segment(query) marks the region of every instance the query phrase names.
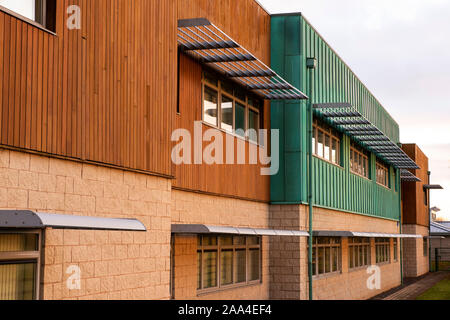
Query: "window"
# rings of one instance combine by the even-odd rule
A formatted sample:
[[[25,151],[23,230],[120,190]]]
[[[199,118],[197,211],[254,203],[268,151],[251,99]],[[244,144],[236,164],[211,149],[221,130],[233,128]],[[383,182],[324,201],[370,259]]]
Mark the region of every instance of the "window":
[[[388,173],[389,171],[386,165],[377,160],[376,165],[376,182],[379,184],[388,188],[389,186],[389,180]]]
[[[0,6],[1,6],[41,25],[45,28],[51,31],[55,31],[56,13],[56,0],[0,0]]]
[[[261,276],[261,238],[257,237],[229,236],[198,236],[197,266],[198,274],[197,290],[203,290],[216,288],[225,288],[229,286],[250,284],[260,282]]]
[[[389,262],[390,260],[390,239],[388,238],[376,238],[375,240],[376,254],[376,263],[380,263]]]
[[[314,155],[324,160],[337,165],[340,165],[340,138],[338,133],[333,129],[329,126],[315,119],[313,124],[312,147],[313,156]]]
[[[312,261],[313,269],[313,275],[317,275],[340,272],[341,270],[341,243],[340,238],[322,237],[314,237],[313,240],[313,257]]]
[[[423,238],[423,256],[428,256],[428,240],[427,238]]]
[[[0,233],[0,300],[30,300],[37,299],[38,285],[39,284],[38,269],[40,259],[39,246],[39,231],[35,232],[12,233]]]
[[[208,124],[214,126],[227,132],[235,134],[256,143],[259,143],[259,131],[261,128],[261,112],[263,104],[261,100],[247,94],[241,90],[238,86],[219,79],[209,72],[203,72],[203,121]]]
[[[371,253],[370,238],[349,238],[349,269],[357,268],[370,265],[371,261]]]
[[[370,178],[369,161],[369,156],[368,152],[354,143],[352,142],[350,149],[350,168],[351,172],[358,175],[368,179]]]
[[[398,260],[398,239],[396,238],[393,239],[394,260],[396,263]]]

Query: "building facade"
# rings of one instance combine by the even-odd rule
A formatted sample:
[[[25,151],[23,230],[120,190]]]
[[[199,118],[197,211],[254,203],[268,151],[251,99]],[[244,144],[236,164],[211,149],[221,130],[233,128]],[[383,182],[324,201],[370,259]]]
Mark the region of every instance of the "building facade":
[[[366,299],[401,284],[401,242],[404,237],[422,237],[415,232],[401,232],[401,196],[400,169],[416,165],[397,146],[400,137],[398,125],[332,49],[300,14],[271,16],[255,0],[223,1],[189,0],[30,1],[31,14],[13,6],[0,8],[0,218],[0,299],[309,299]],[[274,176],[261,173],[269,164],[252,160],[253,154],[274,156],[279,147],[279,165]],[[259,129],[278,129],[279,139],[265,139]],[[227,146],[208,148],[214,140],[232,141],[232,157]],[[317,67],[309,73],[307,58],[316,58]],[[215,161],[195,157],[208,149]],[[221,150],[228,161],[220,165],[217,157]],[[372,274],[379,275],[379,284],[367,282]],[[181,141],[193,151],[175,149]]]

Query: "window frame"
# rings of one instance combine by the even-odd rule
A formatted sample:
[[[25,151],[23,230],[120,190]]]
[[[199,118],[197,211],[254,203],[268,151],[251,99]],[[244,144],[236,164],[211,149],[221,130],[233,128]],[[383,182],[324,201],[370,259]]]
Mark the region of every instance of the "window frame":
[[[312,136],[314,140],[313,146],[312,150],[313,156],[326,162],[339,167],[342,168],[341,161],[341,138],[339,134],[335,130],[329,126],[323,123],[318,121],[318,119],[314,119],[313,124],[313,132]],[[323,144],[322,157],[319,153],[319,131],[322,135],[323,139],[322,144]],[[333,149],[333,142],[336,142],[336,162],[333,162],[333,155],[332,157]],[[326,158],[325,153],[326,147],[326,143],[327,137],[329,142],[329,159]]]
[[[376,165],[376,183],[381,186],[386,188],[389,189],[389,167],[383,163],[378,159],[377,158]],[[384,177],[385,183],[382,183],[380,180],[381,176],[380,175],[381,172],[384,172]]]
[[[375,238],[375,250],[376,264],[387,264],[391,263],[391,258],[390,254],[391,248],[391,243],[390,238]],[[379,252],[383,258],[383,259],[384,260],[379,259],[380,257]],[[385,257],[387,260],[384,259]]]
[[[243,89],[239,88],[239,85],[233,83],[225,80],[221,77],[216,75],[214,72],[207,70],[203,70],[201,83],[202,87],[202,113],[201,111],[202,122],[206,125],[217,129],[225,133],[233,135],[233,136],[263,147],[264,141],[262,141],[259,130],[264,128],[263,123],[264,102],[263,99],[259,98]],[[217,126],[206,121],[204,117],[205,113],[205,86],[216,91],[218,95],[217,110]],[[233,129],[230,131],[222,127],[222,96],[225,96],[233,101],[232,106],[233,121],[232,125]],[[244,122],[245,126],[244,130],[245,134],[244,136],[238,135],[236,132],[236,102],[245,107]],[[249,132],[250,110],[257,114],[257,141],[253,141],[249,136]],[[223,84],[227,84],[233,87],[233,91],[238,91],[245,94],[245,101],[240,98],[235,92],[231,93],[223,89],[222,88]],[[206,79],[206,75],[217,80],[217,86]],[[250,100],[259,101],[259,108],[251,105]]]
[[[352,237],[348,239],[348,251],[349,265],[348,263],[349,270],[357,270],[371,265],[371,243],[370,238],[358,237]],[[361,264],[359,263],[360,259],[359,259],[361,251],[360,252],[361,247],[363,251],[363,263]]]
[[[352,141],[350,148],[350,171],[351,173],[368,180],[370,180],[370,157],[368,153],[360,147],[359,147],[353,142]],[[362,167],[359,160],[357,164],[358,168],[359,169],[354,168],[355,164],[353,155],[355,154],[359,157],[356,157],[361,160],[361,163],[366,165],[366,171],[364,175],[363,169],[363,165]]]
[[[45,20],[47,20],[47,16],[48,0],[35,0],[35,8],[36,6],[35,15],[35,20],[29,18],[23,15],[22,14],[0,4],[0,11],[4,12],[18,19],[36,27],[43,31],[56,36],[56,12],[57,6],[58,1],[55,0],[53,6],[55,10],[54,17],[53,26],[55,30],[50,29],[48,25],[51,24]]]
[[[336,237],[313,237],[313,260],[312,265],[313,267],[312,274],[314,278],[328,277],[329,276],[340,274],[342,273],[342,238]],[[319,271],[319,249],[324,248],[324,265],[325,272],[321,273]],[[326,265],[325,261],[326,257],[326,250],[328,247],[330,250],[330,272],[326,272]],[[333,272],[333,258],[332,249],[337,249],[337,270]],[[320,239],[327,239],[330,241],[327,243],[318,243]],[[338,243],[332,243],[331,240],[334,240]]]
[[[398,247],[399,239],[397,238],[393,238],[393,256],[394,262],[398,262]]]
[[[197,287],[200,282],[201,287],[196,289],[198,295],[230,289],[255,285],[262,283],[262,236],[248,236],[226,235],[214,235],[213,238],[216,238],[216,245],[204,245],[203,242],[203,237],[209,237],[206,235],[198,235],[197,240],[197,257],[200,252],[201,254],[201,278],[199,278],[198,270],[199,266],[197,266]],[[212,287],[204,288],[203,282],[205,271],[203,267],[203,252],[213,251],[217,252],[216,271],[216,286]],[[221,283],[221,251],[230,251],[231,249],[233,253],[232,268],[232,283],[223,285]],[[247,278],[242,282],[237,282],[237,271],[236,264],[237,266],[236,252],[240,250],[245,250],[246,254],[245,277]],[[250,251],[257,249],[259,253],[258,262],[259,266],[258,271],[258,279],[254,280],[250,280]],[[222,245],[221,241],[221,237],[231,237],[232,241],[232,245]],[[245,238],[245,244],[235,244],[234,242],[235,238]],[[258,244],[249,244],[249,238],[254,238],[258,239]],[[201,244],[199,239],[199,238],[202,238]]]
[[[424,257],[428,257],[428,250],[429,252],[428,245],[428,238],[423,237],[423,255]]]
[[[41,287],[40,287],[42,252],[43,252],[42,247],[43,242],[42,235],[42,231],[33,229],[30,230],[26,229],[19,229],[15,230],[11,229],[0,229],[0,234],[36,234],[38,239],[37,247],[37,251],[28,251],[6,252],[0,252],[0,265],[7,264],[17,264],[34,263],[36,264],[36,268],[34,300],[40,300]]]

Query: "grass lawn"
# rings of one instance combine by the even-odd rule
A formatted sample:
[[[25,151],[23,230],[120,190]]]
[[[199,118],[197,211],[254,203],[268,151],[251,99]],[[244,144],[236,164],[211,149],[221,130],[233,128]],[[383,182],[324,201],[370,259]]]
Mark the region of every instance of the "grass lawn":
[[[450,276],[447,277],[447,278],[443,280],[438,283],[433,287],[428,290],[420,296],[415,299],[418,300],[450,300]]]

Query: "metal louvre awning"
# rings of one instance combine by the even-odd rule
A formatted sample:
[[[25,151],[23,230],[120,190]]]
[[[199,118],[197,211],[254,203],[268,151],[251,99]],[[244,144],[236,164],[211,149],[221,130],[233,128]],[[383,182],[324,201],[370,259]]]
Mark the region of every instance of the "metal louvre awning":
[[[178,33],[177,31],[178,44],[183,51],[204,63],[210,65],[229,78],[233,78],[249,90],[253,90],[265,99],[274,100],[292,100],[307,99],[306,95],[285,80],[253,55],[205,18],[197,18],[195,19],[186,19],[178,21]]]
[[[416,163],[395,143],[378,128],[367,119],[355,108],[351,104],[345,103],[325,103],[313,105],[314,112],[320,117],[327,120],[332,126],[348,135],[356,141],[385,161],[396,168],[401,169],[420,169]]]
[[[309,233],[305,231],[293,230],[282,230],[266,229],[246,228],[236,227],[214,226],[199,224],[173,224],[171,229],[173,234],[218,234],[239,235],[262,236],[285,236],[304,237],[308,237]]]
[[[146,231],[145,226],[139,221],[135,219],[105,218],[82,216],[67,215],[47,213],[40,213],[27,210],[0,210],[0,229],[42,229],[50,227],[56,229],[69,229],[92,230],[128,231]]]
[[[411,182],[421,182],[421,179],[420,179],[413,174],[409,171],[404,169],[401,169],[400,173],[401,175],[401,179],[402,181]]]
[[[356,232],[352,232],[353,236],[356,237],[361,237],[380,238],[422,238],[422,236],[421,235],[409,234],[397,234],[377,233],[372,233]]]
[[[315,231],[313,232],[313,236],[318,237],[357,237],[380,238],[420,238],[423,236],[412,234],[399,234],[377,233],[360,232],[344,231],[330,231],[322,230],[320,231]]]

